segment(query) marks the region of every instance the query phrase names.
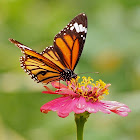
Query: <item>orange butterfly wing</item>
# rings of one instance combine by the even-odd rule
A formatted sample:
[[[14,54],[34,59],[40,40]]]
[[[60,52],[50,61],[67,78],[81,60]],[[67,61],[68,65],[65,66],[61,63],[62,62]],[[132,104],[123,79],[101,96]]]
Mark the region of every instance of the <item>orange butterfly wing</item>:
[[[69,69],[74,70],[80,58],[84,45],[86,37],[87,31],[87,16],[84,14],[80,14],[74,18],[62,31],[55,36],[54,41],[54,47],[61,59],[67,67]]]
[[[10,41],[20,48],[24,55],[25,56],[22,56],[20,60],[21,66],[31,77],[33,79],[38,82],[46,83],[46,84],[53,81],[62,80],[69,80],[72,76],[76,76],[73,72],[78,62],[82,52],[86,36],[87,30],[87,18],[85,14],[80,14],[74,18],[62,31],[55,36],[54,41],[54,46],[47,47],[43,52],[39,54],[28,47],[13,39],[9,39]],[[71,75],[68,75],[70,71]]]
[[[50,47],[46,48],[47,49],[40,54],[34,51],[28,47],[15,40],[11,39],[10,40],[10,41],[20,48],[24,55],[20,59],[21,66],[25,72],[27,72],[31,77],[33,79],[38,82],[46,83],[46,84],[52,81],[59,80],[61,75],[60,74],[63,70],[64,67],[61,65],[63,67],[58,66],[57,63],[59,64],[58,60],[55,58],[53,53],[55,53],[55,51],[53,51],[53,47],[51,50]],[[46,52],[49,53],[47,52],[51,53],[51,56],[52,58],[46,56]]]

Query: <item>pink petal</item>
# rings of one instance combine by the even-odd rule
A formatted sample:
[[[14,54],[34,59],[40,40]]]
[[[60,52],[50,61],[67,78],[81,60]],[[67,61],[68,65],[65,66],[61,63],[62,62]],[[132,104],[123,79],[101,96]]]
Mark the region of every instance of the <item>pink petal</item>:
[[[86,111],[85,108],[86,110],[87,104],[87,103],[84,97],[80,96],[78,100],[77,101],[77,102],[74,107],[73,110],[76,114],[82,113]]]
[[[58,89],[65,88],[67,89],[67,86],[62,84],[63,83],[57,82],[51,82],[52,86]]]
[[[50,89],[46,86],[44,86],[47,90],[48,91],[44,91],[41,93],[52,94],[58,94],[56,93]]]
[[[44,86],[47,90],[48,91],[44,91],[41,93],[50,94],[54,94],[65,95],[69,95],[76,96],[79,95],[75,93],[71,90],[67,88],[62,88],[55,91],[55,92],[51,90],[46,86]],[[56,83],[57,83],[57,82],[56,81]],[[65,86],[65,85],[64,84],[64,86]]]
[[[51,110],[53,111],[57,111],[58,109],[63,103],[64,102],[69,99],[68,95],[67,97],[60,97],[53,100],[45,104],[40,108],[41,112],[45,113],[49,113],[47,112]]]
[[[126,112],[121,112],[117,110],[113,110],[111,111],[119,115],[124,117],[128,115],[128,113]]]
[[[112,85],[110,84],[106,84],[105,88],[107,88]]]
[[[68,116],[70,114],[68,113],[66,114],[65,112],[64,114],[60,112],[58,113],[57,111],[58,116],[62,118],[64,118]]]
[[[49,91],[44,91],[41,93],[50,94],[59,94],[57,92]]]
[[[64,88],[63,88],[59,90],[61,92],[58,94],[65,95],[70,95],[77,96],[79,94],[74,93],[72,90]]]
[[[104,107],[104,103],[103,105],[102,103],[98,101],[99,102],[96,102],[97,107],[98,106],[99,111],[107,114],[110,114],[111,112],[108,108]]]
[[[89,102],[87,104],[86,111],[88,111],[90,113],[94,113],[98,112],[98,109],[95,107],[94,107],[93,103]]]
[[[69,114],[69,113],[73,111],[73,107],[74,107],[78,99],[79,98],[73,98],[73,99],[69,96],[65,97],[66,96],[60,97],[53,100],[49,102],[42,106],[40,110],[42,111],[40,112],[47,113],[50,111],[57,111],[58,116],[62,117],[63,118],[68,116]]]
[[[93,111],[93,113],[95,113],[99,111],[104,112],[102,113],[110,114],[111,112],[111,111],[103,106],[105,105],[101,103],[97,101],[98,102],[94,102],[90,104],[91,103],[88,103],[92,109]],[[90,113],[90,112],[89,111],[89,113]]]
[[[129,107],[124,104],[114,101],[99,101],[102,102],[104,105],[104,107],[108,108],[110,111],[115,113],[119,115],[124,117],[128,115],[127,111],[128,112],[130,112],[132,111],[128,108]]]
[[[78,99],[76,98],[72,98],[74,99],[68,98],[70,99],[66,101],[68,102],[64,102],[66,103],[62,105],[64,106],[60,106],[60,109],[59,107],[57,114],[58,112],[58,116],[63,117],[63,118],[68,116],[70,112],[74,111],[73,110],[73,106],[74,107]]]

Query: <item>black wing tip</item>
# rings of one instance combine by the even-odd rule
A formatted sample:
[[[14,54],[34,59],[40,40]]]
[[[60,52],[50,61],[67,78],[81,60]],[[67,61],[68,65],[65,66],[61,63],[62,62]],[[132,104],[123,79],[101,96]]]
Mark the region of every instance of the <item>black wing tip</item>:
[[[87,20],[87,15],[83,12],[79,14],[75,17],[85,17]]]
[[[84,24],[84,25],[87,29],[87,16],[84,12],[79,14],[72,20],[76,20],[78,23],[78,21]]]
[[[12,43],[15,43],[16,40],[11,38],[7,39]]]
[[[85,16],[87,15],[83,12],[77,15],[81,16],[79,15],[84,16]]]
[[[12,43],[16,44],[14,45],[20,44],[22,44],[14,39],[10,38],[8,40]]]

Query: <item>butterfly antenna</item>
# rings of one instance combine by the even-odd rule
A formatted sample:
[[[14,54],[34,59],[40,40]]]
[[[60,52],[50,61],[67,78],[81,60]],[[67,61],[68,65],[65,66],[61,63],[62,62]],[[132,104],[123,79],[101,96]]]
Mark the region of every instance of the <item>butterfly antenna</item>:
[[[99,74],[99,72],[86,72],[77,74],[78,75],[90,73],[94,73]]]

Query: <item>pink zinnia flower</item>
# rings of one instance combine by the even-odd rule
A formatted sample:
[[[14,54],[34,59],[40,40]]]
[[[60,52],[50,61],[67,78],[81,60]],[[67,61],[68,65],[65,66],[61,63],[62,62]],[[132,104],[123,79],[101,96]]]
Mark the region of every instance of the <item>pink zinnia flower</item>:
[[[109,114],[112,112],[124,117],[128,115],[128,112],[132,111],[124,104],[116,101],[106,101],[102,100],[103,98],[103,94],[109,94],[108,91],[109,91],[108,88],[111,84],[105,84],[102,80],[96,81],[97,82],[93,83],[94,80],[92,78],[88,77],[89,78],[83,77],[82,76],[83,80],[81,83],[78,83],[79,76],[76,80],[74,79],[70,80],[72,81],[67,82],[67,86],[57,82],[53,82],[51,83],[53,87],[57,88],[57,90],[55,91],[50,90],[47,86],[44,87],[48,90],[47,91],[43,91],[43,93],[50,94],[59,94],[63,96],[58,98],[57,98],[43,105],[40,110],[44,113],[48,113],[50,111],[56,111],[59,117],[60,117],[64,118],[68,116],[70,112],[73,112],[77,114],[83,113],[87,111],[87,112],[91,113],[95,113],[99,111],[100,111],[104,113]]]

